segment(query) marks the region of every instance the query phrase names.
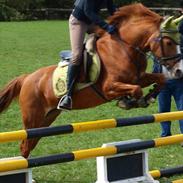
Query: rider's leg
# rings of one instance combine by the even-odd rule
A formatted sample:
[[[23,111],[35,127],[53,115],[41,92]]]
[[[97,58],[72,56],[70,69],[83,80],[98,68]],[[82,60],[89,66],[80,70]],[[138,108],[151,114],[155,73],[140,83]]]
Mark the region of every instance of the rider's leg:
[[[67,90],[68,90],[67,94],[63,96],[60,100],[58,104],[57,109],[64,109],[71,110],[72,108],[72,96],[74,88],[74,84],[77,77],[79,71],[79,67],[78,65],[70,64],[68,68],[67,81]]]
[[[72,51],[72,59],[70,64],[69,65],[67,77],[68,93],[60,99],[57,109],[68,109],[68,110],[72,109],[72,94],[74,89],[74,85],[79,72],[79,66],[82,58],[83,44],[85,36],[86,31],[87,33],[88,25],[81,21],[80,21],[77,19],[72,15],[71,14],[69,21],[70,36]]]

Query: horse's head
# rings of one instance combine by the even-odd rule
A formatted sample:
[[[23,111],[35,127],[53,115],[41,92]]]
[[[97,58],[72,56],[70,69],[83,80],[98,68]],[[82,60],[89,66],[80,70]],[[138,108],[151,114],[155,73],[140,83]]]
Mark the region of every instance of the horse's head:
[[[180,36],[178,32],[178,26],[179,22],[183,19],[183,16],[177,19],[173,19],[173,17],[168,18],[164,22],[162,17],[139,3],[131,5],[122,7],[109,19],[109,23],[116,25],[118,29],[118,33],[121,40],[131,46],[131,51],[135,50],[135,52],[139,52],[141,55],[146,52],[151,51],[159,61],[160,65],[166,65],[170,67],[176,63],[181,59],[181,55],[178,48],[180,40]]]
[[[170,17],[169,17],[163,22],[162,23],[160,27],[160,31],[157,35],[157,32],[151,40],[150,44],[151,48],[151,50],[155,56],[157,61],[162,65],[166,67],[167,70],[169,70],[173,68],[181,59],[180,44],[180,35],[178,31],[178,26],[180,22],[183,18],[183,16],[180,17],[176,19],[172,16]]]

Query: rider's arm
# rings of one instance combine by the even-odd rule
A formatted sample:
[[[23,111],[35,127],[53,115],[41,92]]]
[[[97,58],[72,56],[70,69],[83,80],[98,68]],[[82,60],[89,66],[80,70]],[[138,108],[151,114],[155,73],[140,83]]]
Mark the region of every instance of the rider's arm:
[[[111,16],[112,15],[113,15],[116,10],[116,6],[114,5],[113,0],[107,0],[107,8]]]
[[[95,5],[93,0],[86,0],[85,4],[84,5],[84,10],[85,14],[90,20],[92,22],[104,29],[105,29],[105,26],[106,28],[108,24],[97,14],[93,11],[95,7],[94,5]]]

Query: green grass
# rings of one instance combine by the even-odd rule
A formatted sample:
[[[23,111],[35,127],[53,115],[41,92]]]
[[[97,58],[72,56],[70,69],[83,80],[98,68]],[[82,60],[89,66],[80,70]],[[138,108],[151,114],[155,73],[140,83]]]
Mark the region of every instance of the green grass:
[[[0,23],[0,55],[1,65],[0,69],[1,75],[0,86],[3,87],[7,82],[15,77],[24,73],[29,73],[41,67],[49,65],[56,64],[59,60],[59,50],[69,49],[69,44],[68,23],[65,21],[37,21],[35,22],[14,22]],[[81,149],[99,147],[104,143],[116,141],[119,141],[139,138],[144,140],[153,139],[159,137],[160,131],[160,124],[152,124],[138,126],[104,130],[84,133],[43,138],[31,155],[33,157],[68,152]],[[95,159],[81,161],[55,165],[36,168],[33,171],[34,178],[40,183],[91,183],[96,181],[96,168]],[[111,102],[95,108],[85,110],[75,111],[63,114],[55,121],[53,125],[59,125],[68,124],[74,122],[121,117],[129,117],[157,113],[157,102],[146,109],[135,109],[128,111],[121,110],[115,106],[115,102]],[[150,169],[156,169],[177,166],[183,164],[183,150],[179,144],[160,148],[148,150],[149,156],[149,163]],[[18,104],[14,102],[7,111],[0,116],[0,131],[2,132],[22,129],[21,114]],[[15,143],[0,144],[0,158],[16,156],[20,155],[19,148],[19,143],[15,141]],[[179,131],[178,123],[172,123],[172,130],[173,134],[181,133]],[[176,176],[169,179],[170,180],[181,178],[181,176]],[[160,179],[162,183],[168,182],[168,179]],[[175,111],[175,104],[171,110]]]

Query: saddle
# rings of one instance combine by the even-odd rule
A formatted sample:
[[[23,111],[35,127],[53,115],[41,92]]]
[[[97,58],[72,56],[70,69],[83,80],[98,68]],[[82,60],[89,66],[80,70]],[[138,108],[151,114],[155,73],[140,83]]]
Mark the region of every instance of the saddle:
[[[88,36],[88,39],[84,42],[83,51],[82,63],[81,70],[81,75],[76,83],[75,88],[75,90],[80,90],[92,85],[95,84],[99,77],[101,66],[100,60],[96,50],[96,35],[92,34]],[[67,80],[66,82],[67,76],[67,72],[69,63],[72,58],[72,52],[69,50],[65,50],[60,52],[61,61],[59,63],[53,74],[53,87],[55,95],[60,98],[61,97],[67,92]]]

